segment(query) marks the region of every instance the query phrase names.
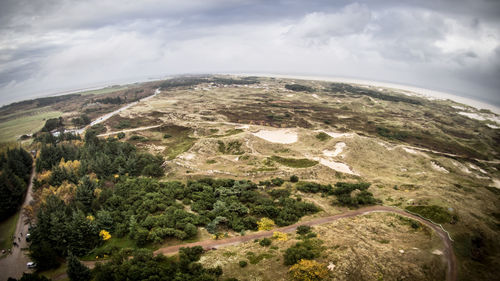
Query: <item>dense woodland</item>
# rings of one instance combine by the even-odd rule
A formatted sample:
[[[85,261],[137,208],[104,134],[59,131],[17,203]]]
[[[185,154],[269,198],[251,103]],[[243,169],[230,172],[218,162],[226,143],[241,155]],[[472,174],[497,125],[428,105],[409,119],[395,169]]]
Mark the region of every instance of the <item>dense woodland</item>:
[[[33,160],[30,154],[22,148],[15,148],[11,149],[7,149],[5,152],[0,153],[0,221],[8,217],[17,211],[23,200],[29,183]]]
[[[118,248],[99,247],[105,243],[105,236],[130,239],[139,247],[161,243],[166,239],[184,240],[197,237],[199,227],[203,227],[218,238],[230,230],[240,232],[247,230],[257,230],[257,223],[262,218],[272,219],[279,227],[295,223],[302,217],[320,211],[314,204],[303,202],[298,198],[292,198],[286,189],[263,191],[254,182],[229,179],[202,179],[185,183],[177,181],[160,181],[156,178],[163,176],[162,157],[140,152],[132,145],[114,138],[100,139],[93,130],[88,130],[83,141],[76,137],[65,136],[38,138],[41,147],[36,163],[37,177],[34,182],[36,203],[31,206],[35,224],[31,231],[31,256],[41,269],[56,267],[63,258],[69,255],[83,256],[97,248],[94,253],[98,256],[117,254]],[[273,178],[268,186],[281,186],[285,180]]]

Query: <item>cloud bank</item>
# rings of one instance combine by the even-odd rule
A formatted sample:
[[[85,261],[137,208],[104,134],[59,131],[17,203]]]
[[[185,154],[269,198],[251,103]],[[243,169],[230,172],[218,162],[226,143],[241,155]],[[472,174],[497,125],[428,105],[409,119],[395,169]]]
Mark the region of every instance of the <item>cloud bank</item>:
[[[405,84],[447,92],[500,106],[500,17],[500,2],[487,0],[433,1],[393,1],[389,0],[355,1],[288,1],[212,0],[172,1],[87,0],[83,1],[59,0],[41,1],[12,0],[0,0],[0,105],[6,103],[67,90],[114,83],[132,82],[147,78],[186,73],[272,73],[348,77]]]

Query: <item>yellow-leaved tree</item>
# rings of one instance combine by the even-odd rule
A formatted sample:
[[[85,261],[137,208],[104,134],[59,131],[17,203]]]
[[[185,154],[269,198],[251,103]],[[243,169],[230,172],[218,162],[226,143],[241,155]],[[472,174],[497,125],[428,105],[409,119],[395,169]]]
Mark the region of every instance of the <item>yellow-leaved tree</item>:
[[[259,231],[264,230],[270,230],[275,227],[275,224],[273,220],[265,217],[263,218],[262,218],[257,222],[258,228]]]
[[[99,234],[99,235],[103,241],[109,240],[111,237],[110,233],[109,232],[105,230],[101,230]]]
[[[289,269],[289,273],[292,279],[296,281],[316,281],[325,280],[329,273],[327,268],[324,264],[311,260],[302,259],[298,263],[294,265]]]

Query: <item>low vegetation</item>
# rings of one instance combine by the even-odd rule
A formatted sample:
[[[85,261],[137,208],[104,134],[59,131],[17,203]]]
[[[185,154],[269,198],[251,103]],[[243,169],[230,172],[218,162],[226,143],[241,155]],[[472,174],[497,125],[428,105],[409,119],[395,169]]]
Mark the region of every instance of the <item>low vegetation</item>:
[[[287,166],[293,168],[306,168],[314,166],[319,163],[317,161],[303,158],[298,159],[296,158],[288,158],[277,156],[271,156],[270,159],[282,165]]]
[[[99,281],[141,280],[162,280],[175,276],[175,280],[184,281],[199,280],[214,281],[219,280],[219,276],[223,274],[221,267],[211,268],[205,268],[198,262],[203,252],[201,246],[190,248],[181,248],[179,252],[179,257],[166,257],[162,255],[153,256],[152,252],[143,249],[132,253],[133,259],[128,258],[129,253],[123,252],[118,255],[110,262],[98,264],[94,270],[94,280]]]
[[[295,91],[300,92],[298,91],[307,92],[313,92],[315,91],[314,88],[308,86],[297,84],[287,84],[286,83],[285,88],[292,91]]]
[[[418,205],[416,206],[407,206],[406,209],[411,212],[416,213],[420,215],[437,223],[455,223],[459,217],[449,212],[444,208],[440,206],[434,205]]]

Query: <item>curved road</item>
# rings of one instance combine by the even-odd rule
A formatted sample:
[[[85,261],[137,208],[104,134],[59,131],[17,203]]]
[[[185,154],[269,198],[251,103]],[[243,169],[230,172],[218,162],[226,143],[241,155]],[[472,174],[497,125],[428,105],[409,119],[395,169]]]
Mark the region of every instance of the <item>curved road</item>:
[[[406,212],[400,209],[386,206],[370,206],[336,215],[320,218],[275,229],[269,231],[265,231],[254,233],[248,235],[235,237],[219,240],[207,240],[191,243],[160,248],[154,252],[155,255],[160,254],[164,254],[168,255],[177,253],[181,247],[185,247],[202,246],[205,250],[209,250],[213,248],[219,248],[266,237],[272,236],[273,232],[278,231],[288,233],[295,231],[298,226],[303,225],[307,225],[312,226],[332,222],[344,218],[348,218],[376,212],[384,212],[395,213],[418,221],[435,231],[443,242],[444,246],[443,254],[447,264],[446,281],[457,281],[457,271],[456,258],[454,254],[452,243],[448,234],[440,227],[418,216]],[[91,269],[95,266],[95,261],[82,262]],[[54,278],[56,280],[64,277],[66,275],[61,275]]]
[[[26,195],[20,211],[19,219],[18,219],[15,232],[15,241],[18,246],[12,246],[12,254],[8,255],[4,258],[0,259],[0,280],[7,280],[9,276],[18,279],[21,277],[23,272],[31,272],[31,270],[27,269],[26,263],[30,261],[29,257],[21,249],[29,247],[24,236],[28,233],[28,226],[25,222],[25,216],[23,210],[24,207],[27,206],[32,199],[32,191],[33,179],[35,175],[35,171],[34,167],[33,167]]]

